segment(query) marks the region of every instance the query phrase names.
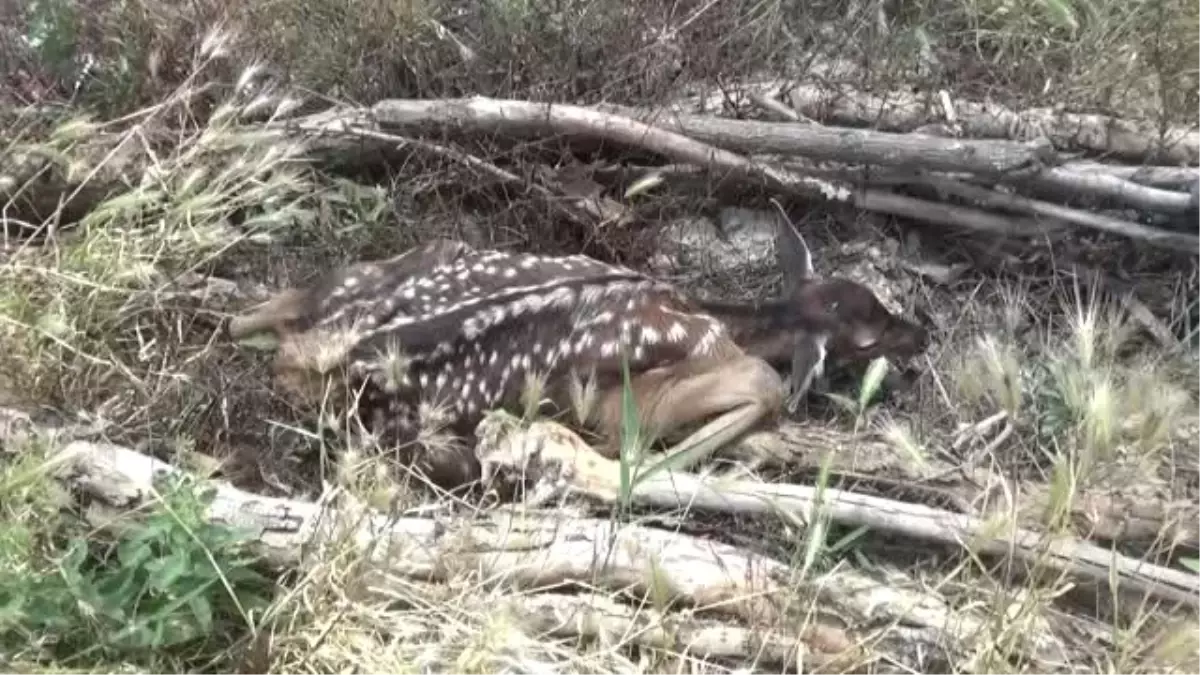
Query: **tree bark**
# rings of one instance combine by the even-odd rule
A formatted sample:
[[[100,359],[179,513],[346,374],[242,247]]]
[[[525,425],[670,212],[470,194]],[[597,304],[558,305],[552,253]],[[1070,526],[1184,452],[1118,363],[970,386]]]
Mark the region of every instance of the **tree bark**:
[[[633,488],[630,498],[636,503],[673,508],[701,508],[730,513],[790,512],[811,524],[818,501],[831,519],[846,525],[864,525],[904,536],[956,546],[963,545],[989,556],[1011,556],[1032,566],[1046,566],[1104,585],[1114,582],[1119,588],[1157,597],[1192,608],[1200,607],[1200,576],[1132,559],[1071,537],[1037,533],[1018,527],[1015,517],[999,522],[924,506],[826,488],[822,494],[814,487],[726,480],[710,481],[691,474],[670,472],[651,476]],[[530,477],[540,501],[559,489],[579,493],[612,504],[620,499],[620,463],[600,456],[571,431],[552,421],[539,421],[517,431],[498,414],[481,424],[479,453],[488,473],[502,472]],[[651,458],[644,466],[656,464]]]

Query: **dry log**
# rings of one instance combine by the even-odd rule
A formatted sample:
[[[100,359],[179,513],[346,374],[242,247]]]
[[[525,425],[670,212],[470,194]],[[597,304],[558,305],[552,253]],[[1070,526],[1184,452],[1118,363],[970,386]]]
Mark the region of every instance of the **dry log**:
[[[812,423],[784,423],[774,430],[752,433],[727,453],[745,461],[816,471],[827,456],[831,457],[829,468],[832,478],[845,480],[847,490],[855,484],[868,484],[901,500],[929,504],[948,503],[961,512],[987,519],[1011,516],[1015,508],[1018,526],[1032,530],[1041,527],[1047,505],[1055,501],[1049,484],[1031,484],[994,491],[991,486],[1006,478],[981,468],[971,470],[938,458],[941,453],[929,452],[918,458],[899,448],[877,432],[852,433]],[[1133,479],[1120,463],[1097,469],[1102,478],[1081,487],[1071,503],[1070,516],[1075,536],[1117,542],[1143,550],[1164,542],[1200,549],[1200,505],[1175,498],[1169,486],[1141,475]],[[1174,438],[1182,444],[1195,435],[1195,423],[1182,426]],[[987,503],[991,491],[1012,495],[1020,493],[1019,499]]]
[[[213,480],[216,493],[207,518],[252,534],[252,544],[269,564],[285,570],[304,566],[306,554],[329,544],[342,552],[347,542],[356,548],[375,586],[393,576],[425,583],[444,582],[466,572],[507,588],[544,592],[581,585],[608,592],[653,593],[660,600],[690,602],[716,619],[672,618],[662,630],[687,627],[711,656],[733,655],[739,641],[750,659],[773,654],[786,664],[800,654],[810,666],[828,672],[880,657],[916,670],[929,658],[962,662],[980,640],[988,640],[993,629],[988,614],[971,608],[955,610],[926,587],[894,570],[882,578],[843,567],[798,582],[786,564],[722,543],[604,518],[578,517],[563,509],[540,511],[520,507],[455,518],[416,518],[371,512],[333,494],[316,503],[258,496]],[[52,455],[53,474],[83,500],[85,517],[99,529],[118,528],[156,497],[155,481],[180,469],[125,447],[75,438],[93,433],[83,429],[36,424],[20,412],[0,407],[0,449],[14,453],[35,437],[62,449]],[[1046,663],[1062,662],[1068,649],[1047,629],[1030,636],[1023,650]],[[605,615],[586,617],[593,625],[573,629],[584,635],[601,629],[594,622],[620,622],[625,614],[604,609]],[[545,599],[525,602],[525,610],[547,604],[580,608],[577,602]],[[644,628],[646,610],[640,607],[626,634]],[[720,624],[720,617],[740,618],[751,630]],[[544,613],[534,624],[561,634],[566,628],[550,628]],[[650,633],[643,640],[662,646],[662,634]],[[675,632],[676,645],[689,634]]]
[[[1095,150],[1115,150],[1109,154],[1144,162],[1151,147],[1168,152],[1160,161],[1196,164],[1200,145],[1200,132],[1172,128],[1166,135],[1180,142],[1160,141],[1157,130],[1128,121],[1097,115],[1084,115],[1039,109],[1017,114],[998,108],[967,102],[967,119],[962,122],[961,105],[951,104],[945,91],[921,100],[906,92],[881,97],[843,88],[829,88],[830,96],[815,103],[805,95],[821,89],[813,85],[796,88],[777,83],[743,85],[739,91],[753,101],[785,99],[806,113],[817,112],[816,118],[844,126],[840,129],[827,129],[824,134],[867,126],[887,132],[912,132],[948,120],[961,126],[967,139],[1045,139],[1059,148],[1074,149],[1080,146]],[[1131,171],[1077,171],[1072,167],[1053,167],[1052,152],[1037,156],[1046,169],[1024,177],[1076,193],[1098,194],[1134,208],[1177,214],[1197,208],[1189,194],[1153,188],[1149,178],[1170,184],[1169,178],[1181,176],[1173,167],[1151,167],[1148,172],[1140,167]],[[672,124],[694,137],[731,149],[741,149],[736,138],[772,127],[756,126],[770,123],[723,120],[736,124],[751,124],[745,132],[735,133],[732,128],[704,122],[717,118],[685,113],[680,105],[669,110],[641,114],[661,119],[660,126]],[[858,159],[840,159],[823,153],[790,150],[786,142],[766,152],[778,154],[801,154],[810,158],[887,166],[889,161]],[[727,103],[726,92],[719,97],[691,103],[687,108],[702,112],[719,110]],[[916,166],[938,171],[956,171],[907,160],[899,165]],[[803,134],[820,133],[820,127],[805,124]],[[633,109],[605,106],[632,116],[638,115]],[[961,164],[958,170],[979,174],[985,173]],[[713,132],[716,138],[706,138],[705,132]],[[1197,180],[1194,171],[1190,182]]]
[[[1032,566],[1042,565],[1103,584],[1114,583],[1119,588],[1158,597],[1193,608],[1200,607],[1200,579],[1195,575],[1135,560],[1070,537],[1044,535],[1017,527],[1015,518],[997,522],[920,505],[829,489],[819,501],[834,521],[849,525],[864,525],[920,539],[968,547],[986,555],[1011,556]],[[620,498],[620,463],[602,457],[571,431],[552,421],[537,421],[526,429],[514,432],[515,426],[497,415],[481,423],[479,453],[488,475],[500,473],[524,476],[535,483],[534,498],[540,502],[568,491],[611,503]],[[637,503],[674,508],[696,507],[731,512],[751,513],[790,512],[811,522],[818,500],[816,488],[793,485],[771,485],[741,481],[710,481],[688,473],[666,472],[649,477],[635,487],[630,499]]]
[[[744,85],[745,94],[785,102],[800,113],[821,122],[853,127],[865,126],[895,132],[910,132],[927,125],[948,122],[958,125],[968,138],[1022,140],[1043,136],[1061,150],[1094,152],[1129,162],[1197,165],[1200,161],[1200,134],[1194,129],[1174,127],[1162,132],[1154,124],[1137,122],[1106,115],[1070,112],[1046,107],[1016,111],[995,103],[951,98],[948,93],[938,91],[914,92],[910,90],[893,90],[882,94],[863,91],[853,85],[819,84],[792,85],[777,82]],[[704,111],[724,102],[710,96]]]
[[[858,129],[834,128],[803,124],[732,120],[702,115],[692,115],[606,104],[596,108],[651,124],[727,150],[747,154],[801,155],[809,159],[937,171],[964,172],[986,176],[998,176],[1043,165],[1053,166],[1058,162],[1049,142],[982,141],[950,139]]]
[[[1163,230],[1100,214],[1081,211],[1056,204],[1000,192],[937,176],[927,175],[919,179],[938,190],[969,199],[989,208],[1000,208],[1031,216],[1040,216],[1069,222],[1097,230],[1142,240],[1155,245],[1182,251],[1200,251],[1200,238],[1192,234]]]
[[[1200,182],[1200,169],[1187,167],[1154,166],[1150,165],[1138,166],[1131,166],[1082,161],[1074,161],[1064,164],[1061,168],[1076,173],[1096,173],[1114,176],[1131,182],[1156,187],[1177,188]]]
[[[375,579],[393,575],[425,581],[446,581],[461,573],[476,574],[516,589],[544,589],[581,584],[614,592],[653,593],[666,600],[693,603],[700,609],[740,619],[769,641],[762,629],[786,623],[794,611],[800,624],[788,632],[804,645],[805,659],[825,670],[844,668],[871,657],[841,624],[879,615],[880,607],[864,604],[887,595],[885,589],[871,589],[870,579],[841,580],[837,573],[816,583],[824,597],[825,619],[811,617],[812,608],[796,598],[786,565],[734,547],[647,527],[620,524],[610,519],[574,518],[561,512],[498,511],[458,520],[390,516],[346,506],[335,508],[331,497],[316,503],[262,497],[216,482],[216,495],[208,519],[255,534],[255,547],[268,563],[283,569],[302,566],[304,552],[331,542],[354,542]],[[154,497],[154,480],[179,471],[170,465],[124,447],[76,440],[67,444],[54,458],[55,475],[73,490],[90,498],[84,515],[98,528],[115,527]],[[911,629],[903,636],[936,651],[942,639],[941,629],[966,621],[951,614],[934,616],[928,600],[919,603],[926,634]],[[858,595],[847,599],[854,614],[829,619],[829,595],[840,588],[856,588]],[[983,618],[976,618],[965,624],[982,631]],[[902,605],[896,609],[911,624],[910,610]],[[912,601],[908,593],[898,592],[896,601]],[[784,650],[786,641],[774,640],[773,648]],[[719,653],[730,649],[718,643],[711,646]]]
[[[787,193],[817,196],[844,202],[850,195],[845,188],[766,165],[759,165],[737,154],[672,131],[645,124],[628,117],[579,106],[477,97],[466,99],[418,100],[383,100],[366,109],[336,109],[303,118],[281,122],[277,126],[318,134],[363,136],[362,130],[411,135],[439,135],[452,127],[460,136],[500,134],[509,138],[541,139],[554,136],[609,140],[630,147],[644,149],[681,162],[700,165],[763,181],[769,186]]]

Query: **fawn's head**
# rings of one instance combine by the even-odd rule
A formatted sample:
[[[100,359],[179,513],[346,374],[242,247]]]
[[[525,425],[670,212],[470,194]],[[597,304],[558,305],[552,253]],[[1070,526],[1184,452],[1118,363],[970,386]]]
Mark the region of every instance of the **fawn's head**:
[[[827,344],[830,355],[837,359],[854,362],[868,361],[877,357],[909,358],[923,351],[928,344],[929,334],[924,328],[890,312],[867,287],[851,280],[837,277],[822,278],[815,273],[811,253],[801,234],[784,219],[780,218],[776,244],[778,260],[785,277],[784,297],[796,305],[798,310],[810,314],[819,310],[831,318]]]

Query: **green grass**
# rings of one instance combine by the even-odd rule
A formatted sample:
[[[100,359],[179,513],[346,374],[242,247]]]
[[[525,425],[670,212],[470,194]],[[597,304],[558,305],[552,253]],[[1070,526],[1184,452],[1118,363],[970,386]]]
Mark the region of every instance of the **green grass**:
[[[163,485],[153,507],[119,524],[115,536],[100,535],[85,522],[60,512],[69,501],[50,474],[51,459],[44,447],[19,447],[20,459],[0,467],[0,500],[4,523],[0,537],[0,650],[6,663],[26,667],[143,669],[161,672],[232,668],[230,647],[246,640],[277,591],[273,580],[263,574],[257,560],[244,549],[244,534],[209,522],[204,512],[212,493],[178,479]]]

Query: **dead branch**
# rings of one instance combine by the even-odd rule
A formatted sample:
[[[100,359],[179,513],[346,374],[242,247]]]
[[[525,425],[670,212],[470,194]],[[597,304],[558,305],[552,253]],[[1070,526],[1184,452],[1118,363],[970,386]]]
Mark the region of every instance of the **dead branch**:
[[[882,172],[869,179],[857,178],[867,185],[852,192],[851,203],[858,209],[1007,237],[1037,237],[1057,232],[1072,224],[1141,240],[1161,248],[1193,254],[1200,250],[1200,238],[1192,234],[1151,227],[1134,222],[965,184],[941,174]],[[971,206],[947,203],[895,193],[881,187],[889,185],[901,186],[921,183],[937,186],[945,192],[972,199],[985,208],[1003,208],[1020,215],[995,213]],[[629,167],[628,173],[651,175],[685,184],[708,180],[707,171],[702,167],[676,165]],[[859,172],[839,169],[811,170],[809,174],[832,181],[852,183]],[[720,184],[728,176],[716,175],[710,178]],[[801,167],[791,166],[793,174],[802,171]],[[1088,178],[1081,174],[1070,178]],[[1186,197],[1182,193],[1167,193]]]
[[[996,191],[933,175],[926,175],[921,180],[936,189],[974,201],[987,208],[1000,208],[1031,216],[1042,216],[1069,222],[1097,230],[1143,240],[1156,245],[1182,251],[1195,251],[1200,248],[1200,238],[1191,234],[1159,229],[1095,213],[1081,211],[1051,203]]]
[[[911,132],[927,125],[944,122],[956,125],[967,138],[1023,140],[1046,137],[1057,149],[1093,151],[1127,161],[1141,162],[1154,161],[1195,165],[1200,161],[1200,132],[1177,127],[1162,132],[1150,125],[1104,115],[1073,113],[1047,108],[1036,108],[1018,112],[993,103],[957,100],[947,109],[948,96],[945,91],[920,94],[898,90],[881,95],[863,92],[847,85],[774,85],[748,86],[746,94],[752,101],[765,100],[784,103],[818,120],[851,127],[867,127],[896,132]],[[1076,163],[1047,170],[1038,177],[1047,183],[1076,192],[1098,193],[1137,208],[1172,213],[1184,213],[1190,205],[1188,195],[1128,184],[1139,183],[1143,186],[1186,184],[1198,180],[1196,171],[1169,167],[1115,167],[1098,164]]]
[[[474,518],[451,520],[391,516],[344,505],[336,508],[334,494],[317,503],[262,497],[217,481],[215,499],[208,512],[209,520],[256,534],[255,548],[269,564],[286,570],[302,566],[304,552],[331,543],[352,541],[377,580],[390,575],[442,583],[462,573],[477,574],[517,589],[544,589],[582,584],[615,592],[656,593],[761,627],[775,625],[791,614],[794,590],[789,590],[787,566],[736,547],[646,527],[620,524],[609,519],[573,518],[565,514],[497,511]],[[90,499],[84,515],[100,528],[115,527],[153,499],[155,479],[180,472],[175,467],[124,447],[78,440],[68,443],[53,459],[56,477]],[[805,644],[806,658],[835,670],[847,661],[857,662],[865,656],[844,628],[808,618],[812,623],[795,635]],[[932,648],[938,636],[932,634],[926,644]]]
[[[514,174],[488,162],[457,149],[419,139],[398,137],[397,141],[402,145],[409,145],[464,164],[496,179],[502,183],[529,189],[543,198],[550,207],[576,223],[585,225],[612,217],[620,223],[629,216],[626,212],[620,212],[612,216],[602,213],[600,209],[582,199],[575,200],[568,204],[559,199],[546,186],[535,183],[528,183]],[[380,134],[376,137],[388,138],[387,134]]]
[[[891,215],[989,234],[1010,237],[1040,236],[1063,229],[1066,224],[1056,221],[1040,221],[1015,215],[996,214],[972,207],[938,202],[895,193],[885,189],[867,187],[851,192],[852,205],[860,210]],[[621,170],[619,174],[644,178],[651,176],[671,182],[682,192],[692,188],[697,184],[711,181],[719,185],[727,183],[728,175],[713,175],[702,167],[674,164],[660,166],[631,166]],[[814,173],[820,177],[835,180],[844,180],[851,177],[851,173],[832,170]],[[913,182],[915,176],[910,175],[891,181],[885,177],[880,183],[904,185]]]
[[[1138,184],[1114,175],[1095,172],[1075,172],[1057,166],[1040,172],[1033,176],[1019,179],[1024,182],[1037,183],[1072,194],[1080,194],[1098,197],[1141,210],[1173,214],[1181,214],[1192,208],[1191,197],[1187,193],[1167,190]]]
[[[529,631],[556,638],[586,638],[610,644],[630,643],[649,648],[665,649],[706,659],[754,661],[758,664],[791,670],[802,664],[806,670],[815,668],[821,670],[837,667],[836,663],[821,658],[822,652],[807,649],[805,641],[821,638],[816,630],[799,637],[778,631],[749,629],[718,621],[691,616],[664,613],[648,607],[634,608],[597,594],[573,596],[554,594],[536,595],[510,598],[505,604]]]
[[[946,109],[944,92],[897,90],[881,93],[865,92],[851,85],[766,83],[746,86],[747,94],[785,102],[801,113],[822,122],[854,127],[865,126],[895,132],[910,132],[922,126],[947,121],[959,126],[968,138],[1022,140],[1043,136],[1061,150],[1094,152],[1129,162],[1154,162],[1195,165],[1200,162],[1200,134],[1194,129],[1174,127],[1162,133],[1153,125],[1100,114],[1075,113],[1051,108],[1033,108],[1017,112],[1001,105],[961,99],[950,100],[950,111]]]
[[[985,469],[968,470],[959,464],[940,460],[936,454],[915,458],[874,433],[852,433],[812,423],[783,423],[775,430],[753,433],[725,453],[746,462],[817,470],[828,455],[830,476],[847,490],[866,484],[899,500],[929,504],[951,503],[958,511],[986,519],[1012,516],[1015,507],[1018,526],[1029,529],[1040,529],[1047,505],[1053,501],[1050,484],[1031,484],[1007,489],[1006,493],[1022,492],[1022,500],[988,503],[989,487],[1004,479]],[[1072,528],[1077,537],[1115,541],[1144,551],[1157,542],[1200,548],[1200,505],[1175,499],[1168,486],[1141,479],[1134,481],[1115,468],[1112,477],[1081,486],[1070,505]],[[1194,435],[1194,425],[1185,425],[1175,438],[1181,443]],[[976,433],[1004,420],[1006,416],[998,415],[976,426]]]
[[[1098,173],[1113,176],[1139,184],[1157,187],[1176,188],[1200,182],[1200,169],[1189,167],[1152,166],[1148,165],[1138,166],[1117,165],[1083,161],[1075,161],[1064,164],[1061,168],[1076,173]]]
[[[1055,166],[1053,152],[1046,143],[1020,144],[1003,141],[965,141],[858,130],[835,130],[816,125],[778,124],[676,115],[671,117],[615,106],[604,107],[649,119],[659,127],[597,109],[477,97],[469,99],[420,101],[386,100],[366,109],[335,109],[307,117],[268,123],[267,127],[303,133],[308,151],[318,157],[344,158],[390,152],[405,144],[447,156],[508,183],[521,182],[513,173],[443,146],[408,137],[452,128],[459,136],[499,133],[510,138],[562,136],[614,142],[658,154],[744,184],[758,183],[787,194],[851,202],[860,209],[1008,236],[1042,236],[1069,223],[1141,239],[1157,246],[1194,253],[1200,250],[1200,240],[1193,234],[1165,230],[1040,202],[975,191],[974,200],[1018,212],[1023,218],[893,193],[868,183],[851,191],[852,179],[837,171],[805,171],[790,164],[745,157],[707,141],[740,150],[772,150],[776,156],[804,152],[811,158],[864,163],[892,168],[877,179],[892,184],[921,183],[920,167],[978,175],[1077,194],[1100,196],[1140,208],[1179,215],[1195,208],[1193,195],[1150,187],[1100,172],[1074,172]],[[560,207],[570,219],[619,220],[626,215],[615,203],[592,203],[567,194]],[[541,184],[530,188],[545,198],[558,194]],[[95,143],[107,153],[112,144]],[[97,200],[112,190],[98,189]]]
[[[951,204],[931,201],[878,189],[855,191],[854,205],[863,210],[919,220],[1001,236],[1035,236],[1047,234],[1058,228],[1052,222],[1043,224],[1030,219],[999,215],[973,208]]]
[[[1114,581],[1122,589],[1155,596],[1191,607],[1200,607],[1200,579],[1194,575],[1138,561],[1073,538],[1039,534],[1016,526],[1014,517],[1007,524],[919,505],[830,489],[819,500],[817,488],[793,485],[772,485],[742,481],[710,481],[691,474],[668,472],[650,477],[636,486],[631,497],[635,502],[662,507],[681,508],[697,507],[728,512],[753,513],[788,512],[811,522],[819,502],[832,520],[849,525],[862,525],[939,543],[968,547],[986,555],[1011,556],[1032,566],[1042,565],[1104,584]],[[575,434],[554,422],[540,421],[517,433],[497,415],[481,424],[479,453],[489,472],[526,476],[539,486],[541,500],[558,491],[576,492],[612,504],[620,494],[620,470],[618,462],[601,457]]]
[[[615,462],[602,458],[583,442],[579,436],[557,423],[543,420],[522,428],[511,415],[498,411],[481,423],[476,433],[479,438],[478,452],[486,474],[515,476],[536,483],[529,493],[532,504],[542,504],[571,489],[614,503],[619,489],[619,473],[613,473]],[[938,598],[910,585],[884,587],[864,575],[844,570],[839,573],[824,575],[816,582],[825,599],[839,607],[850,607],[848,614],[861,619],[871,617],[874,622],[882,619],[881,612],[910,626],[933,628],[943,633],[955,647],[975,643],[987,631],[985,619],[972,613],[949,611]],[[1049,661],[1062,660],[1065,647],[1056,640],[1048,625],[1045,631],[1028,637],[1027,654],[1034,659]],[[700,505],[681,496],[668,506],[685,508]],[[770,504],[760,503],[758,513],[771,512]],[[924,632],[910,634],[921,644],[925,643]],[[669,485],[678,473],[658,479]]]
[[[1031,191],[1049,193],[1059,198],[1084,198],[1121,207],[1174,215],[1184,214],[1197,208],[1197,199],[1191,193],[1141,184],[1124,176],[1133,172],[1116,171],[1109,173],[1097,169],[1075,168],[1074,164],[1046,169],[1032,174],[1018,174],[1013,178],[999,181]],[[935,175],[954,180],[973,180],[974,176],[964,172],[917,172],[873,167],[821,166],[809,166],[794,159],[755,156],[755,162],[775,163],[797,173],[854,183],[903,185],[921,182],[920,175]],[[1168,169],[1168,167],[1148,167],[1152,169]]]
[[[634,119],[732,151],[747,154],[801,155],[809,159],[937,171],[965,172],[988,176],[997,176],[1042,165],[1054,166],[1057,162],[1054,151],[1048,142],[1015,143],[1011,141],[963,140],[781,122],[734,120],[606,104],[596,108]]]
[[[372,512],[345,495],[330,493],[318,503],[265,497],[242,491],[222,481],[212,481],[215,497],[206,515],[210,521],[240,528],[253,536],[252,545],[267,563],[283,570],[303,567],[307,555],[324,547],[353,546],[376,587],[392,576],[427,583],[444,583],[466,572],[512,589],[545,592],[581,585],[613,593],[656,594],[659,600],[683,601],[717,617],[735,617],[749,624],[749,631],[712,620],[675,616],[644,631],[653,614],[629,619],[629,612],[602,608],[604,614],[575,618],[592,622],[573,629],[587,635],[627,620],[625,635],[640,633],[649,644],[663,645],[662,631],[673,629],[677,647],[690,636],[693,651],[702,646],[711,655],[738,654],[749,660],[766,656],[788,664],[799,655],[822,671],[834,671],[882,657],[915,668],[929,658],[966,659],[972,645],[991,634],[988,616],[973,609],[958,610],[896,569],[883,578],[845,567],[817,575],[799,585],[788,565],[730,545],[606,518],[578,517],[563,509],[540,511],[519,507],[458,518],[417,518]],[[82,496],[83,515],[100,530],[120,528],[156,498],[155,480],[182,473],[176,467],[122,446],[78,439],[96,431],[36,423],[19,411],[0,407],[0,451],[17,453],[32,438],[59,447],[48,466],[72,495]],[[1048,630],[1030,636],[1027,652],[1049,662],[1061,661],[1065,647]],[[525,604],[525,610],[553,604],[561,621],[567,608],[580,612],[579,602],[543,597]],[[560,633],[571,630],[539,611],[537,625]]]
[[[442,133],[450,126],[463,136],[500,134],[512,138],[544,138],[554,136],[601,139],[651,151],[677,161],[719,169],[748,178],[763,180],[770,186],[786,193],[803,194],[839,201],[849,199],[846,189],[769,166],[756,164],[737,154],[675,132],[595,109],[563,104],[543,104],[524,101],[474,97],[467,99],[421,100],[383,100],[366,109],[338,109],[274,125],[317,134],[362,136],[361,130],[384,131],[406,135]]]

